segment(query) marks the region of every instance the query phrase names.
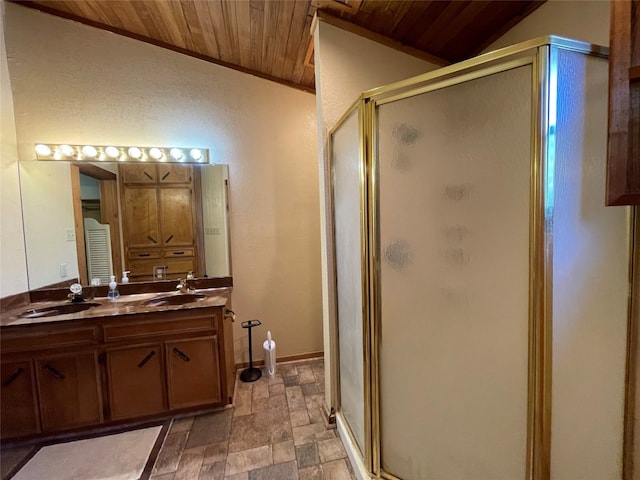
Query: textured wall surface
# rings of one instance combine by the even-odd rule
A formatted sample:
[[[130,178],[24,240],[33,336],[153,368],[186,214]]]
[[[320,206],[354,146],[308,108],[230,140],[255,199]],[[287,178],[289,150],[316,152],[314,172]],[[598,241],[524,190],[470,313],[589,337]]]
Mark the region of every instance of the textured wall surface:
[[[544,35],[556,35],[601,45],[609,45],[609,30],[610,2],[606,0],[579,0],[575,1],[557,0],[549,0],[484,50],[490,51]]]
[[[323,350],[322,335],[317,155],[315,147],[315,100],[313,95],[140,42],[7,3],[6,39],[15,108],[19,159],[30,159],[34,142],[59,142],[127,145],[198,146],[210,149],[212,162],[229,164],[231,253],[234,282],[233,307],[238,316],[235,333],[236,361],[247,360],[246,330],[240,329],[240,321],[258,317],[265,325],[254,332],[254,347],[261,354],[261,339],[270,328],[277,343],[279,357]]]
[[[16,136],[13,103],[9,79],[4,34],[5,25],[4,14],[5,3],[1,3],[0,8],[0,109],[0,206],[0,298],[28,290],[25,254],[22,231],[22,219],[20,205]]]

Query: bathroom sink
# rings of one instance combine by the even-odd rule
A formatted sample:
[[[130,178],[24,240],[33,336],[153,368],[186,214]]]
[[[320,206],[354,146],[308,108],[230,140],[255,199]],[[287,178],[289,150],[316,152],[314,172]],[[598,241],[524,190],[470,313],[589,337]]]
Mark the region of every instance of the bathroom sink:
[[[159,297],[143,302],[143,305],[150,306],[182,305],[190,303],[204,299],[206,296],[202,294],[175,294]]]
[[[89,303],[86,302],[82,303],[68,303],[35,309],[30,309],[25,311],[20,314],[20,318],[34,318],[47,317],[67,314],[81,312],[100,305],[99,303]]]

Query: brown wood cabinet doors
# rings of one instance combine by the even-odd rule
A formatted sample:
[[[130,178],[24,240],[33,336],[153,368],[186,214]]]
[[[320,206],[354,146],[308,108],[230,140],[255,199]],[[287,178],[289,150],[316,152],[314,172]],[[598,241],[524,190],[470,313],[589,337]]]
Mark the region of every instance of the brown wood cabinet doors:
[[[53,431],[93,424],[101,423],[103,419],[102,412],[101,390],[98,374],[97,356],[95,351],[90,352],[66,354],[39,358],[35,360],[35,366],[40,402],[42,431]]]
[[[107,350],[106,359],[110,406],[110,420],[117,420],[160,413],[166,410],[164,398],[164,375],[162,343],[139,345]]]
[[[32,368],[32,361],[2,362],[0,378],[1,383],[0,414],[0,430],[4,438],[33,434],[39,431],[37,399],[35,388],[35,380]]]
[[[165,343],[167,362],[169,405],[171,409],[176,409],[199,405],[206,405],[220,402],[222,397],[219,359],[218,336],[210,336],[178,341],[170,341]]]

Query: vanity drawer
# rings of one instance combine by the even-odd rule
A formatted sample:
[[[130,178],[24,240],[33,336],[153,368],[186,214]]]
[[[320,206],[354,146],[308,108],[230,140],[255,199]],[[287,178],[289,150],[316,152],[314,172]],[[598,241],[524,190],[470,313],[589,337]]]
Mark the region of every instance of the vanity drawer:
[[[96,328],[92,327],[82,328],[59,331],[41,332],[36,332],[28,334],[21,333],[14,335],[11,332],[3,331],[1,345],[2,353],[7,353],[21,351],[77,346],[97,344]]]
[[[162,335],[192,333],[193,332],[215,332],[219,314],[217,313],[208,317],[142,321],[108,325],[104,325],[104,338],[105,342],[110,342],[128,339],[136,339]]]
[[[130,249],[127,256],[131,259],[156,259],[162,257],[162,253],[160,250],[138,249]]]
[[[166,266],[166,272],[167,278],[176,278],[181,275],[185,275],[189,272],[195,271],[195,257],[184,257],[168,258],[155,259],[129,260],[127,268],[131,273],[131,278],[143,276],[148,276],[153,279],[153,267],[158,266]]]
[[[195,252],[193,248],[177,248],[173,249],[166,249],[164,255],[166,257],[191,257],[195,256]]]

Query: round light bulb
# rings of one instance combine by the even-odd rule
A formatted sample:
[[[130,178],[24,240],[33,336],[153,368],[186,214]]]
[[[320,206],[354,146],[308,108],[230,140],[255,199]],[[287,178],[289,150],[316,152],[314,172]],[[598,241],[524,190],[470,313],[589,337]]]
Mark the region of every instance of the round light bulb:
[[[93,158],[96,157],[97,153],[97,149],[93,146],[87,145],[82,148],[82,152],[85,156],[89,158]]]
[[[180,149],[176,148],[172,148],[170,151],[170,155],[173,159],[178,160],[182,159],[183,155],[182,151]]]
[[[149,156],[154,159],[157,160],[161,159],[163,155],[162,151],[158,148],[154,148],[156,147],[149,149]]]
[[[51,155],[51,148],[48,146],[44,144],[39,144],[35,146],[35,150],[37,154],[43,156],[47,156]]]
[[[118,157],[120,152],[119,151],[116,147],[112,146],[109,146],[105,148],[105,153],[109,158],[114,159]]]
[[[202,157],[202,152],[199,150],[201,149],[191,149],[190,151],[190,155],[193,160],[199,161]]]
[[[74,148],[69,145],[61,145],[59,148],[60,153],[64,156],[69,157],[74,155]]]
[[[137,147],[131,147],[128,149],[128,153],[132,158],[137,159],[141,158],[142,154],[141,150]]]

